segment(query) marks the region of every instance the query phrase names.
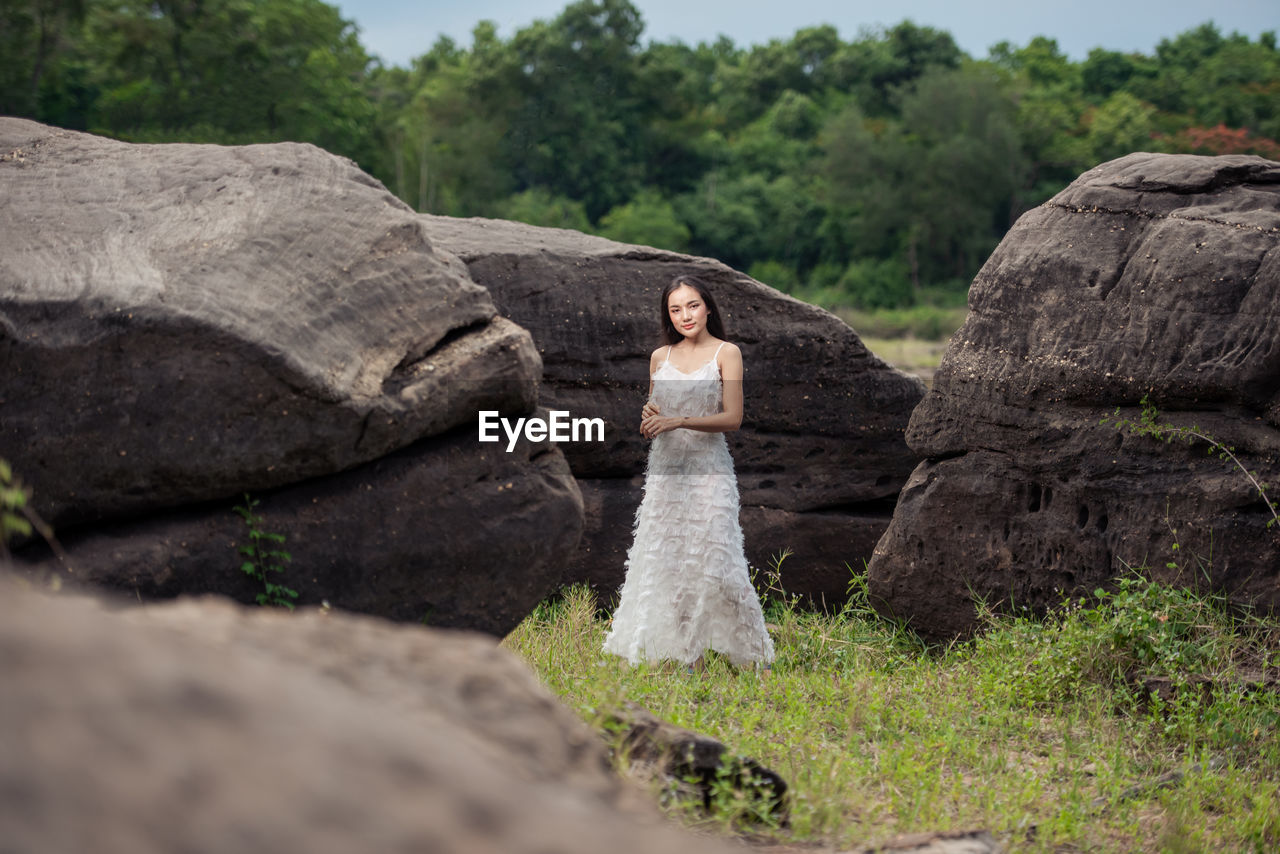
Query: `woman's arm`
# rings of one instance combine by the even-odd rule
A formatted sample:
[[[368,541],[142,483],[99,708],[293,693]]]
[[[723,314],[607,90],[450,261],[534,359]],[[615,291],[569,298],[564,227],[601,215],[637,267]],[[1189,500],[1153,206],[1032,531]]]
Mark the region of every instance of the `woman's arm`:
[[[653,396],[654,386],[654,381],[653,377],[657,370],[660,363],[659,358],[662,348],[657,348],[651,355],[649,376],[650,380],[647,401],[651,401]]]
[[[704,432],[729,432],[739,429],[743,416],[743,364],[740,349],[732,343],[726,343],[718,359],[722,382],[723,409],[719,414],[704,416],[678,416],[666,417],[657,415],[645,418],[642,422],[642,434],[650,438],[670,430],[683,428]]]
[[[659,414],[659,408],[653,401],[654,381],[653,377],[659,367],[659,358],[662,348],[658,348],[651,354],[650,369],[650,379],[648,395],[642,409],[642,418],[640,431],[645,437],[649,437],[645,430],[645,424],[647,420]]]

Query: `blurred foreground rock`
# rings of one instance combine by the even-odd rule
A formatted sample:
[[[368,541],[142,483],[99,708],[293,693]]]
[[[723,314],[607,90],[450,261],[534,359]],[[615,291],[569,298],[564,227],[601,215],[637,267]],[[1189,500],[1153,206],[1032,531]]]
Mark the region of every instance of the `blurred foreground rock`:
[[[32,593],[0,575],[0,658],[6,669],[0,704],[0,818],[5,850],[21,854],[61,851],[143,854],[147,852],[281,852],[428,851],[442,854],[580,852],[728,852],[729,845],[668,827],[611,773],[601,740],[550,696],[519,661],[483,636],[421,629],[358,616],[245,609],[214,598],[120,610],[88,599]]]

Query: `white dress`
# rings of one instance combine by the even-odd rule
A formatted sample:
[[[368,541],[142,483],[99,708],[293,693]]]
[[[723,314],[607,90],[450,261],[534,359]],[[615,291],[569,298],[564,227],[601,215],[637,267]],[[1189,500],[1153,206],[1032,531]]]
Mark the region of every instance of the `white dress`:
[[[626,574],[604,650],[625,658],[632,664],[670,659],[692,664],[708,648],[723,654],[736,666],[772,661],[774,654],[759,602],[750,580],[739,519],[739,493],[725,434],[677,428],[657,436],[651,444],[642,499],[636,514],[633,543],[628,553]],[[722,385],[716,357],[688,375],[671,365],[668,355],[653,375],[653,398],[663,416],[703,416],[722,412]]]

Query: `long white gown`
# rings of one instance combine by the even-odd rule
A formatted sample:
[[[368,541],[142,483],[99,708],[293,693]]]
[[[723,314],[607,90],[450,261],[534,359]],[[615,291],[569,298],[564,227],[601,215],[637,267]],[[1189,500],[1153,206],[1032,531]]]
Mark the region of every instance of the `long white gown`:
[[[604,650],[625,658],[632,664],[669,659],[689,664],[709,649],[722,653],[736,666],[772,661],[774,652],[744,554],[736,478],[725,435],[678,428],[654,438],[648,459],[643,497],[635,516],[634,539],[627,558],[627,571]],[[668,355],[653,375],[653,399],[664,416],[700,416],[722,412],[722,385],[716,357],[688,375],[671,364]]]

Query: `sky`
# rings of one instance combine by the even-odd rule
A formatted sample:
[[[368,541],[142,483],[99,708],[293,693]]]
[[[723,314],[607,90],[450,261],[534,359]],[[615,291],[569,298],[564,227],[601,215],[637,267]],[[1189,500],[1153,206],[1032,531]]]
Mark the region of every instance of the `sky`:
[[[1004,40],[1023,46],[1038,34],[1053,37],[1070,58],[1082,61],[1093,47],[1150,54],[1160,41],[1212,20],[1225,35],[1237,30],[1253,39],[1266,30],[1280,31],[1280,0],[1075,0],[1071,2],[1040,2],[1033,0],[897,0],[893,2],[851,0],[632,0],[646,25],[642,41],[681,41],[693,45],[726,35],[741,47],[791,37],[797,29],[822,24],[834,24],[843,40],[853,40],[863,27],[890,26],[904,19],[949,31],[964,52],[985,59],[991,46]],[[471,30],[481,19],[494,21],[503,40],[536,19],[553,19],[572,0],[328,0],[359,26],[361,43],[387,65],[407,66],[411,59],[427,51],[440,35],[448,35],[465,48],[471,44]]]

